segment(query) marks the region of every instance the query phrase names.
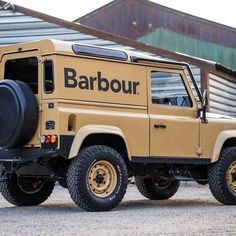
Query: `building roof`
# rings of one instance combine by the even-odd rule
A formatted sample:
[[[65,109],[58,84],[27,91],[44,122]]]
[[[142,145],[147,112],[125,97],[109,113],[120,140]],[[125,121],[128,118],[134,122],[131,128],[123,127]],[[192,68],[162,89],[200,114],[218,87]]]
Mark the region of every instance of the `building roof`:
[[[16,5],[11,5],[4,1],[0,0],[0,45],[4,45],[49,38],[60,40],[78,42],[76,43],[89,44],[99,46],[103,46],[115,48],[121,48],[125,49],[145,52],[147,54],[179,61],[184,61],[197,66],[215,70],[216,66],[210,63],[188,56],[149,46],[129,39],[124,37],[118,36],[76,23],[67,21],[54,17],[35,11]],[[226,73],[236,76],[236,73],[224,67]]]
[[[130,18],[124,19],[126,20],[132,18],[133,21],[138,20],[141,13],[142,15],[140,21],[145,21],[147,20],[146,24],[152,24],[152,26],[147,27],[144,25],[140,25],[143,29],[138,32],[141,33],[134,38],[139,37],[160,27],[168,28],[180,33],[184,33],[188,36],[190,36],[204,40],[221,44],[227,46],[232,47],[236,47],[236,43],[235,39],[236,35],[236,28],[212,21],[199,17],[174,9],[146,0],[115,0],[79,18],[73,21],[78,22],[88,26],[95,27],[95,19],[97,20],[97,25],[105,27],[107,26],[103,24],[103,22],[109,14],[110,20],[110,24],[112,20],[120,21],[120,18],[115,19],[116,16],[119,12],[118,10],[121,6],[122,8],[121,14],[122,13],[124,17],[128,12]],[[122,35],[132,39],[132,35],[128,35],[120,33],[115,35]],[[220,35],[225,32],[228,35]],[[103,30],[102,28],[96,27],[98,29]],[[130,25],[126,25],[130,29]],[[113,15],[114,19],[110,16]],[[108,32],[113,32],[111,31],[105,31]]]
[[[176,10],[145,0],[116,0],[76,20],[76,22],[108,32],[135,40],[151,46],[164,49],[169,51],[182,53],[201,58],[218,62],[219,63],[236,71],[236,29],[228,26],[211,21],[198,17]]]
[[[206,19],[181,11],[162,5],[148,0],[114,0],[110,2],[91,12],[90,12],[87,14],[74,20],[74,22],[78,22],[88,18],[92,17],[105,10],[110,8],[114,8],[114,7],[122,2],[126,2],[130,1],[130,2],[134,1],[139,3],[143,3],[149,5],[150,7],[159,8],[163,10],[163,11],[167,11],[173,14],[190,18],[194,20],[196,20],[205,24],[210,24],[210,25],[219,27],[236,32],[236,28],[226,25],[216,22]]]

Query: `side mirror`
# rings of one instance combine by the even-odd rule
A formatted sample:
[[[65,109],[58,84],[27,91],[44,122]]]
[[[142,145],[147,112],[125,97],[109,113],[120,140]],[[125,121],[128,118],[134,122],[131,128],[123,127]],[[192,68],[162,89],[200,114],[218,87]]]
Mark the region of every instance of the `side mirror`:
[[[208,91],[206,90],[204,90],[202,96],[202,105],[200,109],[199,107],[198,113],[202,123],[208,123],[208,121],[206,117],[206,110],[208,103]]]

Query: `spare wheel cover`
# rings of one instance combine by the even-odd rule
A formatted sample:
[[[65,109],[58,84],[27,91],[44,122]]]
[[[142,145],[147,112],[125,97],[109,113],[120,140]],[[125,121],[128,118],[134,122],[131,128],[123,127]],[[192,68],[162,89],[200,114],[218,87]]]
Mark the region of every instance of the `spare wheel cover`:
[[[29,142],[36,130],[38,121],[38,107],[37,102],[35,96],[29,86],[21,81],[5,80],[0,81],[0,148],[14,148],[22,146]]]

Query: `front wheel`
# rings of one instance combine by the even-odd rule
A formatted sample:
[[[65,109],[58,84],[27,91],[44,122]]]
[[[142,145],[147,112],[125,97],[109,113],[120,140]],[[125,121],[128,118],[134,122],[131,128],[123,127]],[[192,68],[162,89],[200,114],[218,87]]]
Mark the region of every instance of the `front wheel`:
[[[78,206],[87,211],[108,211],[115,207],[122,200],[126,190],[128,181],[126,165],[120,154],[110,147],[99,145],[85,148],[79,154],[72,162],[68,170],[67,177],[67,181],[68,189],[72,199],[76,204]]]
[[[47,200],[48,198],[51,194],[54,188],[55,182],[53,181],[47,181],[43,179],[39,178],[29,178],[18,176],[14,173],[9,179],[5,181],[0,183],[0,193],[1,191],[3,197],[10,203],[14,205],[21,206],[33,206],[38,205]]]
[[[213,163],[209,169],[208,173],[208,177],[209,187],[214,197],[220,202],[227,205],[236,205],[236,147],[229,147],[224,149],[221,153],[220,158],[216,163]]]
[[[137,187],[139,191],[143,196],[152,200],[162,200],[171,198],[177,191],[179,187],[180,183],[178,180],[174,180],[162,177],[149,178],[145,178],[140,176],[136,176],[135,179]]]

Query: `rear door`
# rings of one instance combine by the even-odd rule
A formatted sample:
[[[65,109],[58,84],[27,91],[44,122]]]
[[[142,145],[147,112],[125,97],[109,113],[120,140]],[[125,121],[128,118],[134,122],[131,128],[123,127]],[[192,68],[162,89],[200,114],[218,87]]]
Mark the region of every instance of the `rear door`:
[[[0,79],[4,79],[19,80],[25,82],[31,89],[35,96],[38,102],[39,108],[41,104],[42,85],[41,87],[42,81],[41,82],[42,74],[42,63],[39,63],[39,52],[40,51],[36,50],[35,51],[25,52],[21,52],[6,54],[2,57],[3,73],[2,78]],[[29,144],[32,145],[39,145],[40,123],[41,118],[41,114],[39,111],[39,120],[37,130],[34,136],[31,140]]]

